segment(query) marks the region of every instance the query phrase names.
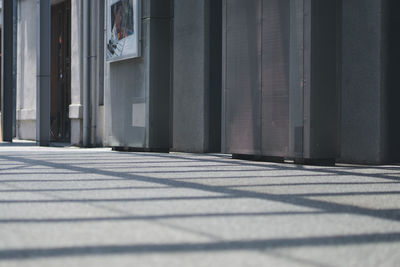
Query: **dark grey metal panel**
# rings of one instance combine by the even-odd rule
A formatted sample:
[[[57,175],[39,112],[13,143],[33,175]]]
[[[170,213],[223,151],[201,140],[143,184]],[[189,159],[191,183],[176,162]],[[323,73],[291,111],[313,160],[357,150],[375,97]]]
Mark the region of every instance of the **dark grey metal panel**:
[[[162,18],[154,18],[151,20],[150,31],[150,36],[151,40],[150,45],[150,50],[149,89],[149,147],[153,149],[160,149],[164,150],[170,148],[170,104],[171,82],[171,74],[172,70],[171,66],[172,57],[171,53],[172,49],[172,23],[170,19]]]
[[[246,2],[233,0],[225,2],[224,9],[224,97],[224,131],[225,152],[278,157],[286,157],[312,159],[330,159],[336,157],[338,116],[337,109],[338,99],[336,79],[337,66],[336,61],[336,0],[319,1],[315,0],[267,0]]]
[[[17,0],[13,0],[13,47],[14,45],[13,54],[13,97],[12,104],[14,108],[12,109],[13,115],[13,120],[12,124],[13,130],[12,137],[16,137],[17,128],[16,125],[16,113],[17,107],[16,109],[17,97],[17,45],[18,23],[18,2]]]
[[[141,1],[142,7],[142,17],[144,18],[148,18],[152,17],[153,18],[168,18],[172,16],[173,14],[173,5],[171,4],[171,0],[138,0]]]
[[[350,0],[343,2],[343,45],[342,68],[343,72],[342,85],[343,89],[342,100],[341,161],[359,163],[377,164],[396,163],[400,162],[400,130],[399,117],[400,107],[399,103],[400,97],[398,73],[400,58],[399,48],[400,40],[398,33],[400,25],[400,2],[393,0],[370,0],[360,1]]]
[[[309,98],[308,114],[305,114],[306,120],[305,125],[309,133],[309,143],[304,157],[308,158],[333,159],[337,157],[338,137],[338,122],[339,118],[338,109],[339,96],[337,84],[336,37],[337,23],[336,19],[337,15],[337,0],[327,0],[323,1],[315,0],[311,0],[311,26],[305,31],[310,31],[310,39],[308,40],[310,49],[310,66],[309,91],[305,91],[305,98]]]
[[[36,140],[39,146],[47,146],[50,142],[50,59],[51,55],[50,42],[50,28],[51,18],[50,0],[44,0],[37,2],[38,21],[37,52],[37,68],[36,109]]]
[[[221,152],[221,113],[222,111],[221,106],[222,99],[222,49],[222,0],[208,0],[209,10],[209,16],[207,43],[209,51],[208,64],[209,68],[208,72],[209,84],[209,90],[207,96],[209,102],[208,105],[208,134],[208,146],[207,151],[212,152]]]
[[[381,129],[383,80],[382,73],[382,28],[382,0],[343,0],[343,30],[342,83],[342,117],[341,144],[341,157],[343,161],[363,163],[378,163],[382,162],[381,146],[382,142]]]
[[[290,64],[289,62],[290,67],[289,104],[289,151],[288,156],[294,157],[296,158],[303,157],[304,143],[304,77],[305,74],[304,63],[304,0],[300,0],[296,1],[290,1]]]
[[[290,80],[289,75],[290,49],[290,0],[263,0],[262,51],[262,123],[262,154],[270,156],[287,156],[289,148],[289,90]]]
[[[12,71],[13,61],[13,53],[14,48],[13,43],[13,38],[9,38],[13,35],[13,1],[3,1],[3,5],[2,26],[3,24],[1,43],[2,41],[1,47],[2,51],[1,70],[2,73],[1,78],[1,124],[0,130],[2,130],[2,140],[4,141],[11,142],[13,137],[12,131],[13,123],[13,109],[15,109],[15,106],[13,106],[13,75]]]
[[[400,107],[399,103],[400,99],[400,79],[397,77],[400,69],[400,36],[397,31],[400,27],[400,18],[399,14],[400,10],[400,1],[396,0],[388,0],[384,11],[387,16],[388,28],[386,34],[388,45],[388,49],[385,56],[387,62],[386,66],[388,67],[386,79],[388,92],[385,96],[385,103],[387,106],[387,119],[388,123],[387,128],[388,140],[385,142],[388,149],[388,162],[400,162],[400,116],[399,118],[400,111]]]
[[[222,0],[222,41],[222,49],[221,54],[222,58],[221,89],[221,152],[226,154],[227,150],[227,119],[226,121],[227,115],[227,107],[226,90],[227,78],[226,80],[227,74],[227,18],[228,12],[227,8],[227,4],[228,0]]]
[[[239,154],[261,154],[261,111],[260,107],[261,91],[261,14],[262,1],[258,0],[251,0],[247,1],[237,0],[226,1],[226,16],[224,20],[225,26],[225,58],[224,62],[225,66],[224,85],[224,120],[225,134],[224,138],[225,152]]]

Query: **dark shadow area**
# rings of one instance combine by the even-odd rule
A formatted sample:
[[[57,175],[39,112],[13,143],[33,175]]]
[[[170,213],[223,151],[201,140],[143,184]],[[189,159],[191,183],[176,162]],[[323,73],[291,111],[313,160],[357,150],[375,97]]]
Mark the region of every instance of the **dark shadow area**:
[[[165,160],[165,161],[140,161],[135,162],[135,165],[148,164],[169,164],[172,162],[170,161]],[[68,162],[72,165],[83,165],[87,166],[88,165],[103,165],[106,163],[104,162],[98,162],[96,159],[96,162],[83,162],[85,163],[79,162]],[[126,160],[125,162],[121,160],[117,161],[118,162],[109,161],[105,164],[116,164],[114,163],[121,164],[126,164],[131,163],[132,159],[130,158],[128,159],[124,159]],[[176,163],[192,163],[194,162],[190,160],[184,161],[183,160]]]
[[[152,165],[140,166],[136,166],[128,165],[122,166],[118,164],[118,166],[106,166],[107,167],[101,166],[102,171],[103,170],[109,170],[107,169],[113,170],[117,167],[119,168],[142,169],[152,169],[157,168],[162,169],[191,168],[197,168],[195,169],[202,168],[209,168],[224,167],[228,167],[230,166],[226,164],[212,165],[170,165],[166,166],[162,165],[158,166]],[[203,170],[199,170],[200,173]],[[91,165],[90,163],[86,165]]]
[[[214,170],[210,169],[208,170],[184,170],[178,171],[180,170],[174,171],[140,171],[126,172],[129,174],[162,174],[167,173],[165,174],[172,173],[170,174],[177,173],[175,174],[184,173],[210,173],[229,172],[234,172],[239,170],[231,169],[218,169]],[[269,170],[253,169],[243,169],[239,171],[242,172],[264,172]],[[199,169],[202,166],[198,166]],[[183,168],[185,167],[180,167]]]
[[[400,107],[399,103],[400,101],[400,81],[398,74],[400,67],[400,53],[399,49],[400,45],[400,37],[398,33],[398,30],[400,26],[400,18],[399,14],[400,10],[400,2],[395,0],[386,1],[387,14],[386,19],[387,31],[384,32],[384,39],[387,51],[385,55],[385,66],[382,68],[387,70],[385,81],[387,88],[387,92],[385,96],[385,105],[387,114],[386,141],[386,145],[388,152],[389,161],[399,163],[400,161],[400,119],[399,121]]]
[[[0,183],[42,183],[55,182],[59,183],[72,182],[97,182],[110,181],[114,181],[117,179],[115,178],[94,179],[86,179],[82,178],[84,179],[30,179],[16,179],[0,180]]]
[[[197,156],[195,157],[186,157],[191,154],[179,153],[162,154],[142,153],[132,153],[128,159],[137,158],[151,158],[153,157],[174,159],[178,162],[184,161],[191,162],[201,161],[202,162],[217,162],[224,163],[232,165],[245,166],[251,166],[267,168],[272,168],[276,166],[284,166],[293,169],[307,170],[305,165],[299,164],[293,164],[292,162],[276,163],[258,161],[250,160],[237,160],[233,159],[227,154],[216,154],[215,158],[213,154],[192,154]],[[367,165],[347,164],[339,163],[334,166],[324,166],[324,169],[354,170],[376,168],[390,170],[400,170],[400,164],[380,165]],[[309,170],[319,169],[317,166]],[[209,155],[213,156],[211,159]],[[117,153],[116,151],[111,153]]]
[[[95,188],[60,188],[38,189],[10,189],[0,190],[0,193],[25,193],[46,192],[75,192],[96,191],[112,191],[116,190],[117,191],[122,190],[120,191],[139,190],[145,190],[152,189],[150,190],[163,189],[167,189],[171,187],[165,186],[135,186],[133,187],[127,186],[125,187],[115,187],[99,188],[93,187]],[[112,180],[116,180],[114,179],[109,179]],[[0,183],[2,182],[0,179]]]
[[[251,175],[253,176],[227,176],[207,177],[202,177],[174,178],[174,180],[189,180],[187,181],[194,180],[215,179],[228,179],[226,180],[233,179],[263,179],[267,178],[271,180],[276,179],[281,180],[279,179],[286,178],[291,178],[312,177],[324,177],[335,176],[332,174],[325,175],[321,174],[314,175],[304,174],[298,175],[266,175],[260,176],[262,175],[257,176]]]
[[[27,166],[17,166],[13,167],[1,168],[0,171],[3,173],[1,174],[5,174],[2,172],[4,171],[18,170],[29,167]],[[13,164],[16,165],[18,164]]]
[[[153,197],[139,198],[107,198],[109,199],[101,198],[97,199],[93,198],[81,199],[51,199],[45,200],[47,199],[40,200],[36,199],[22,200],[0,200],[0,205],[3,204],[44,204],[67,203],[86,203],[105,202],[103,203],[112,202],[135,202],[170,201],[183,201],[206,200],[210,200],[229,199],[240,198],[236,196],[193,196],[187,197],[183,196],[181,197],[157,197],[151,198]]]
[[[59,147],[63,148],[66,147],[70,147],[71,145],[70,143],[64,142],[51,142],[50,145],[52,147]]]
[[[34,142],[0,142],[0,147],[34,147],[38,145]]]
[[[17,218],[4,219],[0,219],[0,224],[12,224],[16,223],[23,224],[46,223],[70,223],[93,222],[93,223],[98,222],[98,223],[106,221],[120,221],[155,220],[178,219],[205,218],[216,218],[221,217],[225,218],[234,217],[256,217],[279,216],[290,216],[319,215],[328,214],[324,212],[304,211],[291,211],[289,212],[249,212],[221,213],[203,213],[177,214],[155,215],[134,216],[104,217],[80,217],[58,218],[25,218],[21,219]]]
[[[70,174],[68,175],[80,174],[76,172],[19,172],[15,171],[17,172],[3,172],[0,174],[6,176],[19,175],[19,176],[22,175],[61,175]]]
[[[310,182],[308,183],[279,183],[263,184],[259,184],[237,185],[223,185],[226,187],[233,188],[240,187],[238,188],[255,187],[283,187],[304,186],[324,186],[345,185],[381,185],[396,184],[400,184],[397,182]]]
[[[399,195],[400,193],[400,191],[378,191],[370,192],[366,191],[368,192],[348,192],[328,193],[317,193],[297,194],[292,194],[292,196],[305,197],[324,197],[343,196],[360,196],[364,195],[365,196],[372,195],[376,196],[377,195]],[[400,212],[400,207],[399,210]]]
[[[261,171],[265,172],[267,170],[280,171],[278,170],[287,171],[293,171],[298,170],[316,173],[320,173],[321,175],[325,175],[330,174],[342,176],[356,176],[365,177],[386,179],[398,181],[400,182],[400,175],[397,177],[390,176],[385,174],[381,174],[356,172],[356,170],[363,170],[366,168],[377,168],[381,170],[400,170],[400,167],[396,168],[393,166],[362,166],[336,167],[329,167],[317,168],[319,167],[306,168],[302,165],[284,164],[274,164],[264,163],[264,164],[248,161],[240,160],[230,160],[232,161],[217,159],[209,159],[199,157],[201,158],[193,158],[194,161],[207,162],[223,162],[238,166],[243,166],[262,167],[267,169]],[[183,156],[173,155],[168,156],[172,158],[179,159],[184,158]],[[354,172],[348,171],[347,168],[350,168],[350,170],[355,170]],[[158,155],[161,157],[169,157],[164,155]],[[304,174],[307,176],[310,174]]]
[[[124,254],[138,254],[161,253],[177,253],[206,252],[237,251],[249,250],[262,251],[272,249],[299,247],[332,246],[357,245],[363,244],[386,243],[400,242],[400,233],[394,232],[393,233],[377,234],[344,235],[320,237],[297,238],[277,239],[252,240],[199,243],[181,243],[175,244],[171,243],[163,244],[148,244],[126,245],[94,246],[84,246],[32,249],[20,249],[0,250],[0,260],[14,260],[44,258],[67,257],[94,256],[92,255],[105,256]]]

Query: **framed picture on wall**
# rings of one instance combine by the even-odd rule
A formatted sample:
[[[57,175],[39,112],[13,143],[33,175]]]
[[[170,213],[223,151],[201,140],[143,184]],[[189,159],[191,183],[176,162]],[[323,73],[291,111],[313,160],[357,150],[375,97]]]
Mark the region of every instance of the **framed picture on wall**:
[[[107,18],[106,21],[106,42],[105,46],[106,52],[106,61],[115,61],[133,58],[140,57],[140,0],[107,0],[106,13]]]

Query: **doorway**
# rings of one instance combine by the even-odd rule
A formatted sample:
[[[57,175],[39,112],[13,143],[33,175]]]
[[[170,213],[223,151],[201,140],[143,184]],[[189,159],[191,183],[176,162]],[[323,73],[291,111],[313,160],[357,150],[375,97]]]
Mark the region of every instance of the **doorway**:
[[[50,127],[51,132],[50,135],[51,142],[70,142],[70,131],[69,106],[71,103],[71,45],[70,41],[71,31],[71,3],[69,0],[51,6],[51,101]]]

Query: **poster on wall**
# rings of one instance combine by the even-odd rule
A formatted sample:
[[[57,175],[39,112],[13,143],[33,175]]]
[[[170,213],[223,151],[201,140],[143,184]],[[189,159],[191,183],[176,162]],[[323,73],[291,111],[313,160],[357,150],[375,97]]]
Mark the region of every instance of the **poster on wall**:
[[[105,44],[106,52],[106,57],[107,61],[114,61],[138,57],[140,56],[139,37],[140,32],[139,7],[139,0],[107,0],[106,45]]]

